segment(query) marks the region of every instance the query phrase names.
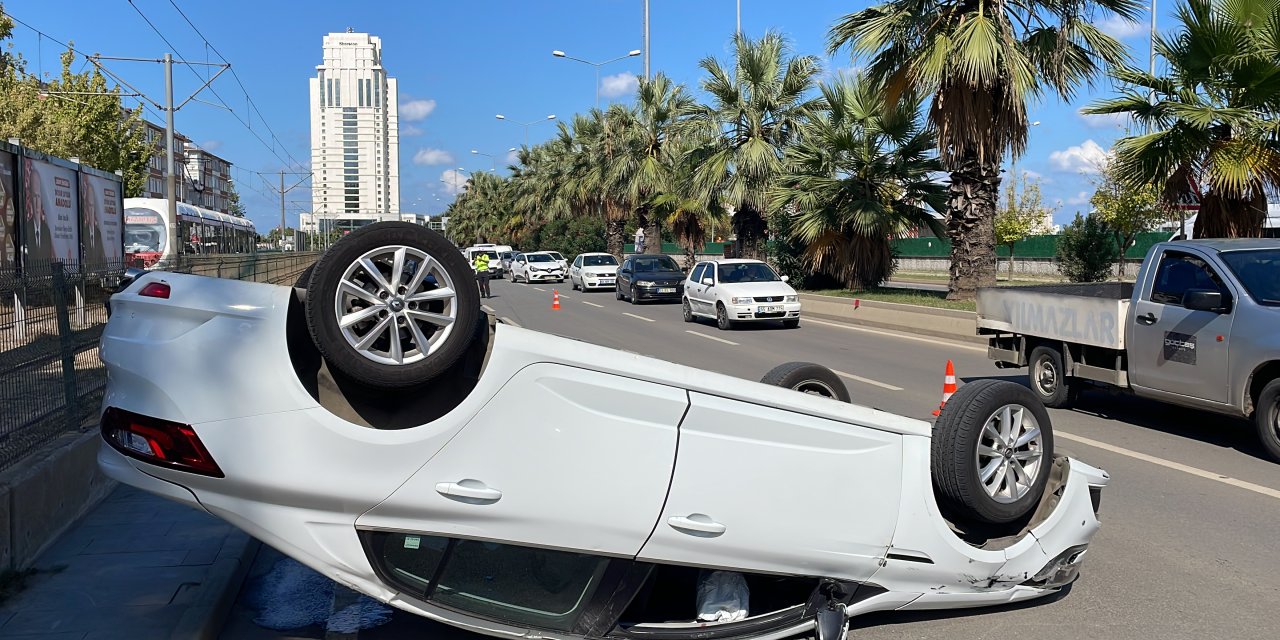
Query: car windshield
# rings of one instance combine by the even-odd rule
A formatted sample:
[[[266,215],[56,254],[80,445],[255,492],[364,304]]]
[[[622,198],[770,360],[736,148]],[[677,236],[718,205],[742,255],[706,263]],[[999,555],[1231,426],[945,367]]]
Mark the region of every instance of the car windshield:
[[[618,263],[615,257],[611,255],[589,255],[583,257],[583,266],[616,266]]]
[[[1272,306],[1280,306],[1280,249],[1222,252],[1220,257],[1236,276],[1254,299],[1261,304]]]
[[[718,266],[717,271],[719,282],[726,283],[769,282],[779,281],[779,277],[768,265],[761,263],[737,263],[735,264],[722,264]]]
[[[549,255],[555,260],[559,261],[563,261],[564,259],[562,255],[557,252],[549,252],[548,256]]]
[[[643,256],[634,259],[634,271],[638,273],[664,271],[681,271],[673,260],[667,256]]]
[[[529,262],[554,262],[554,259],[550,255],[544,254],[527,254],[527,258]]]
[[[478,251],[473,253],[473,258],[478,255],[483,254],[488,256],[492,260],[498,260],[498,254],[493,251]]]

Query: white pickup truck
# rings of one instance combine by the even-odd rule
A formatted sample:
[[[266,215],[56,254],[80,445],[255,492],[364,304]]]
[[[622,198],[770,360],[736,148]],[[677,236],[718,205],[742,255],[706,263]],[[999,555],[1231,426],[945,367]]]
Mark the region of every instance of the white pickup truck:
[[[1195,240],[1157,244],[1148,252],[1135,283],[1074,284],[980,289],[977,299],[978,333],[990,336],[988,354],[1000,366],[1029,367],[1030,386],[1048,407],[1067,407],[1083,384],[1102,384],[1128,390],[1142,397],[1253,419],[1263,447],[1273,459],[1280,461],[1280,239],[1236,239],[1232,240]]]

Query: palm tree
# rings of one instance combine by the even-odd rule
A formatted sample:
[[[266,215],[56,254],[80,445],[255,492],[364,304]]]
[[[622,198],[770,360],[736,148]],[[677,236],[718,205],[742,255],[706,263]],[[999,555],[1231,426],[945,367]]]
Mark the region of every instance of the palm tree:
[[[795,142],[805,114],[814,103],[806,95],[813,86],[820,67],[814,56],[790,56],[787,42],[781,35],[771,32],[754,41],[740,34],[735,37],[735,59],[730,70],[712,57],[702,59],[700,66],[707,74],[700,85],[711,97],[710,103],[697,105],[689,109],[676,131],[707,141],[708,145],[703,161],[693,173],[697,190],[718,194],[719,200],[734,210],[732,221],[740,256],[764,259],[766,227],[764,213],[768,207],[768,191],[783,168],[783,157],[786,147]]]
[[[1116,146],[1115,172],[1121,181],[1134,188],[1161,186],[1166,202],[1174,203],[1193,195],[1201,202],[1194,229],[1196,237],[1261,236],[1267,208],[1266,191],[1280,190],[1280,47],[1280,0],[1190,0],[1176,9],[1180,26],[1173,34],[1156,39],[1156,52],[1168,61],[1169,73],[1160,77],[1129,66],[1115,71],[1112,77],[1130,86],[1117,97],[1094,103],[1085,113],[1127,113],[1148,133],[1119,140]]]
[[[627,197],[637,208],[637,216],[648,238],[660,244],[660,215],[650,215],[654,199],[658,194],[669,191],[674,180],[675,164],[681,159],[665,151],[674,134],[674,126],[680,114],[691,109],[695,101],[684,92],[683,86],[674,84],[665,74],[659,73],[650,80],[640,80],[634,112],[634,119],[627,128],[629,136],[622,153],[614,164],[614,174],[610,179],[625,188]]]
[[[949,299],[971,299],[979,286],[995,285],[994,220],[1000,185],[1000,166],[1006,153],[1017,159],[1025,150],[1028,131],[1027,105],[1050,91],[1069,101],[1080,86],[1094,80],[1103,65],[1118,65],[1127,59],[1125,46],[1093,26],[1110,12],[1132,21],[1144,7],[1143,0],[1018,0],[999,2],[976,0],[893,0],[843,17],[829,30],[828,47],[831,54],[848,45],[855,57],[868,58],[867,76],[885,86],[885,100],[889,105],[914,96],[933,96],[928,119],[937,132],[941,162],[950,175],[947,230],[953,244]]]
[[[695,178],[696,168],[702,163],[712,147],[707,142],[688,137],[671,137],[663,147],[661,163],[668,168],[667,181],[662,191],[652,199],[652,210],[672,231],[684,254],[684,267],[688,272],[696,265],[696,253],[706,244],[708,227],[723,225],[728,216],[717,191],[700,188]]]
[[[625,225],[634,207],[625,173],[619,165],[627,162],[626,145],[633,134],[635,115],[627,107],[615,104],[604,111],[594,109],[586,116],[580,119],[575,117],[574,135],[584,154],[578,159],[586,171],[575,187],[581,194],[596,199],[605,220],[607,251],[621,259],[625,237]]]
[[[792,209],[792,234],[806,246],[803,256],[808,268],[833,275],[850,288],[865,289],[879,285],[890,276],[894,266],[891,239],[923,224],[942,230],[928,209],[945,210],[946,188],[931,177],[942,169],[935,152],[937,138],[918,120],[920,102],[902,101],[887,108],[883,100],[883,86],[856,75],[819,86],[827,108],[813,111],[803,127],[800,142],[787,150],[787,169],[770,195],[773,210]]]

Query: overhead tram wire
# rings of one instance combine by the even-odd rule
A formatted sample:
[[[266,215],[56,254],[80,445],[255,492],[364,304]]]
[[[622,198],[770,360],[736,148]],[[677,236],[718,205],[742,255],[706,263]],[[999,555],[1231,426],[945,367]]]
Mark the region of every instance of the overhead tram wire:
[[[282,142],[270,128],[258,112],[260,118],[270,134],[273,144],[266,141],[231,107],[213,87],[209,86],[209,90],[217,99],[221,107],[226,110],[278,159],[285,165],[291,168],[303,166],[301,162],[284,146]],[[198,72],[184,57],[167,37],[163,33],[132,0],[128,0],[129,4],[170,49],[178,59],[198,79],[203,80]],[[277,146],[288,156],[287,160],[278,153]],[[224,57],[224,63],[231,65]],[[233,77],[235,77],[234,68],[232,70]],[[216,50],[210,45],[210,49]],[[249,98],[246,90],[245,95]]]

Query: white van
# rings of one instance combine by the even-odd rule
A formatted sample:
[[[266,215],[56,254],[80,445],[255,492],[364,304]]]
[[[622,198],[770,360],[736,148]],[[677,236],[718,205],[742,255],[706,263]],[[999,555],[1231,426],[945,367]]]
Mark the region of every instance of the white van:
[[[489,265],[490,278],[502,278],[504,274],[501,257],[503,252],[507,252],[511,250],[510,246],[491,244],[477,244],[462,250],[469,263],[473,262],[476,255],[480,253],[484,253],[488,255],[490,260]]]

